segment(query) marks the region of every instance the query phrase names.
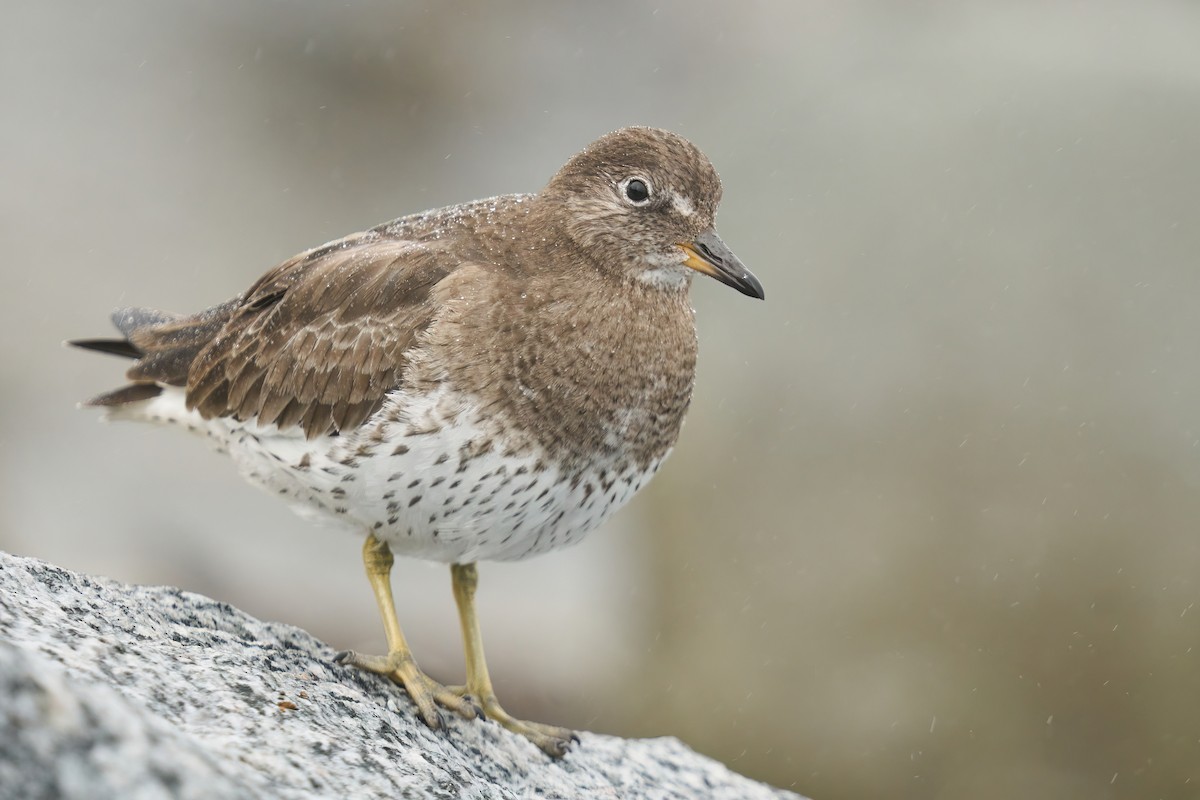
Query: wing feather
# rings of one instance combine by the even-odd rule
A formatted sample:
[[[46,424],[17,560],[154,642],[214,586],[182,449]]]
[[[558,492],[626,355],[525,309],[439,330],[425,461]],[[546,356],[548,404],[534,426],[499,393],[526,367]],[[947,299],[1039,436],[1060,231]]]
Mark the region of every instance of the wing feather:
[[[206,417],[231,416],[286,428],[299,425],[309,437],[355,428],[379,408],[388,392],[399,383],[409,350],[436,314],[430,290],[456,266],[425,244],[362,234],[296,257],[268,273],[246,293],[223,327],[196,356],[187,373],[188,404]]]

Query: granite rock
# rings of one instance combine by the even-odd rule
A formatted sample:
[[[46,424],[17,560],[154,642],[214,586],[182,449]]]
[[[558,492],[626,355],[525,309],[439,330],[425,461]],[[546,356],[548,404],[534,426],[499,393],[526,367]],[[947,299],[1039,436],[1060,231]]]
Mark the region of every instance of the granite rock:
[[[228,605],[172,588],[130,586],[71,573],[43,562],[0,553],[0,798],[313,798],[338,797],[461,798],[794,798],[798,796],[745,779],[673,739],[628,740],[586,733],[564,761],[552,762],[524,740],[490,723],[452,719],[444,732],[434,732],[422,725],[403,691],[385,680],[333,663],[334,650],[295,627],[256,620]]]

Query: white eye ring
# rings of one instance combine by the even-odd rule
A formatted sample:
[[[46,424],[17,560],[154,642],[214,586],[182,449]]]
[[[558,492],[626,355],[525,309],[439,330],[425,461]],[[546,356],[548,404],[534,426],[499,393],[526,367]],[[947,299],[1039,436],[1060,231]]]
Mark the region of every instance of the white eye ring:
[[[621,181],[618,186],[623,199],[635,206],[643,206],[649,203],[653,193],[649,180],[641,177],[630,177]]]

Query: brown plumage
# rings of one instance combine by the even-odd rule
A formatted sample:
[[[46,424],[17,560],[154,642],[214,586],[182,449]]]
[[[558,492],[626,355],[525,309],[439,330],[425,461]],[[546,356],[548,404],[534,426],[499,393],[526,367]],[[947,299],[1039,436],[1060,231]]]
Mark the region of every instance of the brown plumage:
[[[420,243],[364,233],[286,261],[263,277],[248,291],[217,333],[194,355],[187,376],[187,403],[206,417],[232,416],[287,428],[299,424],[309,437],[358,427],[381,405],[384,394],[398,384],[406,352],[430,322],[434,309],[429,301],[431,288],[452,269]],[[135,372],[129,377],[154,379],[154,375]]]
[[[474,624],[472,562],[479,559],[519,559],[577,541],[628,500],[653,475],[676,441],[692,392],[697,344],[688,288],[696,270],[759,299],[763,289],[712,230],[722,188],[714,168],[693,144],[667,131],[631,127],[605,136],[571,159],[537,195],[508,195],[402,218],[297,255],[271,270],[233,300],[189,317],[140,308],[118,311],[113,320],[125,338],[76,341],[80,347],[136,359],[126,374],[129,384],[89,401],[122,418],[181,424],[212,439],[232,455],[248,480],[367,535],[366,563],[377,593],[383,593],[393,549],[455,564],[455,586],[467,636],[468,685],[487,715],[558,756],[569,743],[569,731],[513,720],[495,703]],[[474,707],[418,673],[392,619],[387,660],[348,655],[347,661],[388,675],[407,688],[427,722],[436,726],[435,702],[471,717]],[[377,594],[386,616],[391,596]]]
[[[521,417],[541,421],[556,435],[587,433],[573,441],[585,450],[603,438],[595,428],[612,421],[599,394],[609,394],[617,376],[631,372],[645,385],[669,376],[683,378],[662,389],[657,404],[670,418],[685,411],[696,354],[685,281],[672,292],[658,292],[630,274],[648,248],[663,248],[660,223],[676,209],[661,205],[649,220],[620,219],[625,209],[612,203],[611,185],[621,174],[656,172],[654,182],[695,197],[692,218],[671,220],[678,233],[666,246],[690,240],[712,225],[721,184],[704,157],[686,140],[651,129],[627,129],[593,145],[566,164],[541,195],[504,197],[404,218],[297,255],[269,271],[242,296],[187,318],[138,309],[114,315],[127,340],[81,340],[75,345],[139,358],[126,377],[136,385],[186,386],[188,406],[207,418],[226,416],[284,427],[300,426],[309,438],[359,427],[400,383],[408,352],[437,317],[480,338],[462,344],[464,368],[480,373],[467,381]],[[624,345],[605,354],[569,341],[581,327],[613,330],[605,337]],[[462,280],[452,280],[438,293],[439,284],[463,269],[479,284],[456,297],[471,307],[447,316],[436,300],[452,305]],[[92,399],[93,406],[144,398],[152,390],[124,388]],[[547,390],[542,401],[516,396],[519,385]],[[496,377],[510,379],[490,391],[488,385]],[[578,280],[562,285],[564,272]],[[556,348],[572,358],[554,358]]]

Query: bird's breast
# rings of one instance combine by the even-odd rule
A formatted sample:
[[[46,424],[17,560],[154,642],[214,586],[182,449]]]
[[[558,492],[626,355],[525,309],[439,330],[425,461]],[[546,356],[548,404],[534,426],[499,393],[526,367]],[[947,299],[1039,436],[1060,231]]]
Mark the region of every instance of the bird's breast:
[[[696,350],[694,329],[690,324],[666,330],[652,320],[619,318],[579,320],[547,336],[529,336],[517,347],[511,362],[517,390],[508,399],[512,414],[536,432],[543,446],[561,453],[568,460],[609,459],[643,466],[662,459],[675,443],[691,398],[694,379]]]

